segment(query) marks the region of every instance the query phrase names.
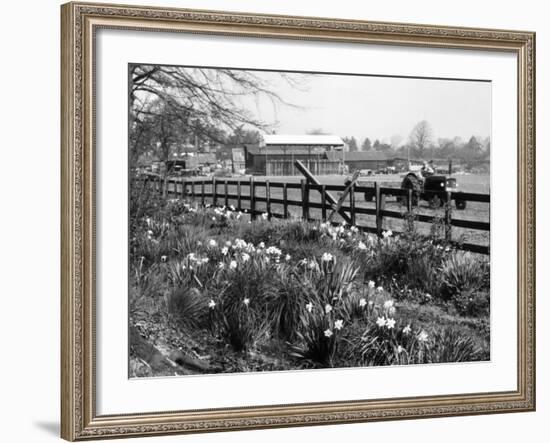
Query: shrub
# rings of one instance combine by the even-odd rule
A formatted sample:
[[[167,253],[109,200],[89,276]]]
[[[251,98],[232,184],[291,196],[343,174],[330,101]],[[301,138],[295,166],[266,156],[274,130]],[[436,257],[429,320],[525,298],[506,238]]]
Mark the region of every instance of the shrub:
[[[468,252],[458,251],[451,255],[443,264],[441,271],[444,288],[446,296],[452,300],[459,313],[471,315],[475,313],[484,312],[488,307],[489,302],[487,294],[477,293],[487,285],[489,280],[488,267],[484,262],[474,257]]]
[[[428,359],[430,363],[466,362],[473,361],[477,361],[485,359],[482,350],[471,337],[463,335],[463,331],[457,330],[450,327],[435,332],[432,344],[428,353]]]
[[[332,311],[328,312],[324,306],[319,304],[314,304],[308,312],[307,308],[300,313],[301,327],[296,333],[298,340],[298,344],[292,345],[290,355],[301,360],[304,360],[315,367],[333,367],[337,350],[340,340],[340,332],[336,327],[335,315]]]
[[[192,288],[187,286],[183,286],[172,290],[165,296],[167,313],[183,328],[191,328],[196,327],[201,324],[207,309],[205,300],[200,291],[196,288]]]

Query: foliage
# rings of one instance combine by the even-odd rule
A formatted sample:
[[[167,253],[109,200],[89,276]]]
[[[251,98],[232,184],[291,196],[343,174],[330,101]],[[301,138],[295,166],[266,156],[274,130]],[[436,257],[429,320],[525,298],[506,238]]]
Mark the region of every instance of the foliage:
[[[335,367],[365,365],[384,365],[481,360],[488,357],[488,294],[489,270],[487,261],[457,250],[435,238],[424,238],[412,231],[398,237],[387,231],[381,238],[361,232],[353,226],[286,220],[269,220],[261,216],[249,223],[246,215],[229,208],[201,207],[166,199],[158,208],[147,204],[134,214],[130,261],[131,270],[130,303],[132,321],[153,319],[175,325],[182,335],[194,337],[229,371],[269,368]],[[278,352],[275,360],[264,352]],[[429,311],[437,303],[439,311]]]

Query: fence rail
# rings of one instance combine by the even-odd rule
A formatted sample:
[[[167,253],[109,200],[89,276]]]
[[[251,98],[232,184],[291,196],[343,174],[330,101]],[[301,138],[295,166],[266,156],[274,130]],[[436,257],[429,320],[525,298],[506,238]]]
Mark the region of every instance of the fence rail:
[[[248,213],[253,220],[259,215],[266,213],[269,219],[274,218],[283,219],[291,217],[290,207],[301,208],[298,213],[303,219],[328,221],[336,205],[328,199],[333,199],[329,192],[345,192],[346,185],[313,184],[305,180],[298,182],[272,182],[268,180],[258,180],[253,177],[242,180],[218,178],[198,179],[180,179],[172,178],[165,181],[159,178],[138,178],[144,186],[148,186],[168,197],[183,198],[190,198],[203,204],[209,203],[215,206],[227,206],[234,205],[237,210]],[[373,186],[363,186],[353,185],[345,202],[339,209],[340,216],[361,230],[382,235],[384,228],[384,218],[407,220],[408,224],[442,222],[446,239],[461,249],[482,254],[489,254],[490,246],[471,243],[452,241],[453,227],[468,230],[490,232],[490,222],[453,218],[452,202],[456,199],[467,202],[490,203],[490,195],[458,192],[441,192],[440,198],[444,203],[444,213],[443,217],[414,212],[413,191],[404,189],[381,186],[375,182]],[[404,211],[386,209],[387,197],[394,197],[402,202],[405,207]],[[374,226],[357,223],[357,216],[374,216]],[[312,217],[311,213],[313,209],[320,210],[320,218]],[[312,193],[318,193],[319,201],[312,199]],[[281,206],[282,212],[274,211],[274,206]],[[365,207],[371,198],[374,207]],[[237,188],[230,193],[229,187]],[[249,203],[244,208],[243,202]],[[330,221],[335,225],[340,223]],[[243,188],[249,192],[243,192]]]

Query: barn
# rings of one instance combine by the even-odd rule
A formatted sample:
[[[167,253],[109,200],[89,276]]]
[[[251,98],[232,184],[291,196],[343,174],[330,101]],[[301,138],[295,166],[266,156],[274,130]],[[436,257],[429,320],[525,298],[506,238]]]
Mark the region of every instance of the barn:
[[[244,146],[246,171],[253,174],[270,175],[295,175],[294,162],[298,160],[304,162],[309,169],[318,174],[327,173],[336,173],[331,171],[338,168],[338,161],[327,161],[326,152],[341,151],[347,148],[341,137],[330,135],[278,135],[265,134],[259,144]]]

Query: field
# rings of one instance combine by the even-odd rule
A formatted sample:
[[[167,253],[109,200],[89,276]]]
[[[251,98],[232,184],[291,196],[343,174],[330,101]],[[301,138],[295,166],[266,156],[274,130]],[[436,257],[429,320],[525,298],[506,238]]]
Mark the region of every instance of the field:
[[[487,257],[461,252],[439,238],[420,236],[414,232],[398,236],[386,231],[381,238],[350,227],[298,220],[267,220],[267,216],[251,220],[239,212],[224,208],[202,207],[192,202],[165,198],[155,193],[139,193],[131,198],[130,285],[130,377],[136,377],[323,368],[483,361],[489,359],[489,261]]]

